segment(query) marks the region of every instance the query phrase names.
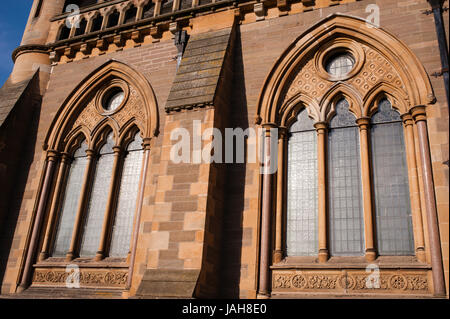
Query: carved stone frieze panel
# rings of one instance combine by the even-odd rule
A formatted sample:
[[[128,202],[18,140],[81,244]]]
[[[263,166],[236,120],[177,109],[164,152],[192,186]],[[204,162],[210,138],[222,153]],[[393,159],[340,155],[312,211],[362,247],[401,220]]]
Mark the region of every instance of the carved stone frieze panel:
[[[274,292],[309,292],[307,291],[316,292],[344,293],[364,293],[403,294],[431,294],[427,271],[409,271],[382,270],[377,273],[360,270],[329,270],[319,271],[315,270],[297,271],[284,271],[274,271],[272,278],[272,288]]]
[[[128,277],[128,270],[96,269],[80,269],[78,275],[72,270],[66,272],[65,269],[37,269],[34,273],[32,286],[46,286],[65,287],[67,282],[73,283],[77,275],[79,279],[80,287],[98,287],[121,288],[125,288]]]

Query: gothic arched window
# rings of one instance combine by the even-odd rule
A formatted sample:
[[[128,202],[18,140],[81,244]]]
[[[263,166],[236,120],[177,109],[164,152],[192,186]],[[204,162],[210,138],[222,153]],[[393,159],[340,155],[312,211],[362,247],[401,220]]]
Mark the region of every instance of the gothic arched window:
[[[330,122],[329,128],[328,151],[328,185],[330,254],[335,256],[340,255],[363,255],[364,251],[363,216],[361,186],[361,168],[359,134],[355,116],[349,110],[349,105],[346,99],[341,99],[336,104],[336,113]]]
[[[111,186],[114,161],[114,153],[113,148],[115,144],[114,140],[114,136],[111,132],[107,137],[105,143],[99,152],[98,158],[94,166],[95,173],[93,174],[92,187],[87,205],[84,228],[82,232],[80,252],[80,257],[94,257],[98,250],[102,234],[102,228],[108,203]]]
[[[133,217],[136,207],[139,182],[140,178],[144,152],[142,147],[143,143],[141,136],[138,131],[127,148],[127,152],[124,159],[118,194],[118,201],[117,208],[112,229],[111,243],[109,253],[113,257],[126,257],[129,252],[131,238],[133,227]]]
[[[289,128],[290,135],[288,143],[287,192],[288,199],[287,206],[287,235],[286,252],[288,256],[308,256],[317,254],[318,247],[317,200],[318,202],[317,183],[317,135],[312,121],[308,116],[306,109],[304,109],[297,115],[297,121]]]
[[[405,146],[402,121],[398,112],[392,108],[391,104],[386,98],[379,101],[378,110],[371,118],[371,149],[373,173],[374,202],[378,253],[382,255],[414,255],[414,245],[412,229],[412,220]]]
[[[116,145],[114,133],[110,131],[100,135],[100,141],[93,145],[100,145],[98,150],[89,150],[87,145],[84,141],[74,153],[72,163],[70,164],[68,176],[65,182],[53,248],[51,255],[55,257],[66,257],[70,259],[79,257],[99,260],[106,257],[127,258],[130,250],[131,238],[133,228],[134,216],[137,205],[143,158],[143,142],[139,131],[133,130],[130,138],[124,140],[125,145],[121,146]]]
[[[68,176],[62,196],[62,202],[58,220],[56,234],[54,242],[53,256],[66,256],[66,255],[70,248],[75,221],[79,203],[79,199],[82,192],[84,175],[87,167],[88,159],[86,154],[87,146],[86,142],[84,140],[81,145],[74,153],[72,163],[70,164]]]

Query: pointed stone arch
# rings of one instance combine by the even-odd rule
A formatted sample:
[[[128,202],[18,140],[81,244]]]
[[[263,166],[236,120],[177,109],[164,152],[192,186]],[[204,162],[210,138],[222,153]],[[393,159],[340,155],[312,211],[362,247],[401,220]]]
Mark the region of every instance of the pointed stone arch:
[[[323,107],[330,108],[320,100],[338,82],[331,78],[326,78],[326,72],[319,70],[323,61],[324,51],[331,47],[346,46],[355,52],[357,59],[355,70],[350,77],[345,79],[346,83],[360,92],[362,102],[367,100],[367,95],[373,93],[373,88],[383,81],[394,87],[401,93],[399,97],[405,100],[400,103],[407,106],[405,112],[418,105],[427,105],[433,103],[435,99],[427,73],[418,59],[410,49],[401,41],[393,35],[382,29],[369,24],[364,19],[340,14],[332,14],[307,30],[301,35],[287,48],[276,62],[265,81],[258,101],[256,123],[274,123],[281,126],[282,113],[286,108],[285,103],[291,104],[291,97],[302,91],[304,95],[309,95],[308,99],[315,100],[320,109],[309,113],[312,114],[319,112],[324,117]],[[301,76],[306,76],[310,83],[301,83]],[[316,87],[311,87],[312,80],[316,83]],[[380,71],[372,74],[371,69]],[[363,109],[363,102],[359,107]]]
[[[132,124],[136,125],[140,131],[143,139],[150,139],[158,134],[159,120],[157,101],[153,90],[147,79],[140,73],[122,62],[110,60],[92,72],[70,93],[57,112],[50,126],[43,146],[44,150],[63,151],[68,141],[66,137],[73,135],[73,132],[82,131],[88,142],[92,143],[97,132],[105,125],[109,125],[115,134],[115,138],[118,142],[121,134]],[[124,90],[124,100],[115,113],[108,113],[101,109],[102,98],[107,90],[116,85]]]

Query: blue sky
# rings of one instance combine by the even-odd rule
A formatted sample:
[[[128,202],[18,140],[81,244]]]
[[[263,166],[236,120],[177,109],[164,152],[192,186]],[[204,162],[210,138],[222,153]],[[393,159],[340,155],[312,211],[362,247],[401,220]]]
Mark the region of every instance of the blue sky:
[[[33,1],[31,0],[15,0],[13,1],[2,1],[2,7],[0,11],[0,88],[4,84],[12,70],[13,64],[11,57],[11,53],[16,47],[20,45],[23,33]]]

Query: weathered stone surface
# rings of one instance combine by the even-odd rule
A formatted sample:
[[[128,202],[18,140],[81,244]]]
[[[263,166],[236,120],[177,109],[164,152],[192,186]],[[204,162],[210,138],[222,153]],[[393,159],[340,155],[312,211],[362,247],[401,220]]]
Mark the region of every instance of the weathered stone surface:
[[[198,278],[199,278],[200,270],[186,270],[164,269],[148,269],[145,273],[136,295],[143,297],[159,297],[192,298],[195,290]]]
[[[224,63],[232,32],[232,28],[194,36],[190,40],[187,46],[176,76],[175,80],[166,104],[166,112],[197,106],[199,104],[213,104],[219,79]]]
[[[15,84],[10,84],[7,82],[0,90],[0,128],[4,122],[9,114],[13,109],[16,104],[22,95],[23,95],[31,80],[31,78]]]

